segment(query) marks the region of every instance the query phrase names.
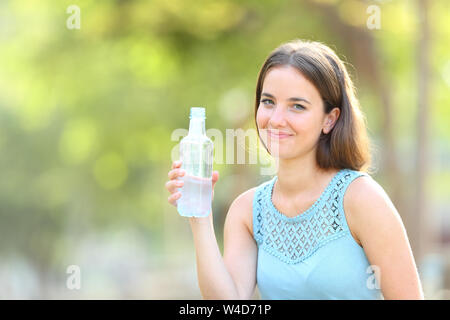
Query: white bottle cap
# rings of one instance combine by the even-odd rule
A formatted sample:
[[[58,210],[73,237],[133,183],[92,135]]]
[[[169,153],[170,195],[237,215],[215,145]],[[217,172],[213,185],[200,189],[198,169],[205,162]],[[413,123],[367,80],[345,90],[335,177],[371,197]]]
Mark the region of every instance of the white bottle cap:
[[[201,118],[205,119],[205,108],[201,107],[192,107],[190,110],[190,119],[195,118]]]

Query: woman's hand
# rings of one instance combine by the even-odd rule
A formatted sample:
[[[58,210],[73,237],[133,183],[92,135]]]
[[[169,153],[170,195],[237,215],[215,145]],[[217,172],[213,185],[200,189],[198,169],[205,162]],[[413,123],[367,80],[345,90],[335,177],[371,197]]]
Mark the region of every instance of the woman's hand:
[[[170,180],[166,182],[165,187],[172,194],[168,198],[168,202],[176,207],[177,205],[177,200],[181,197],[181,193],[177,189],[182,187],[184,183],[183,181],[177,178],[184,176],[185,172],[181,167],[182,160],[177,160],[179,161],[174,161],[172,165],[172,169],[169,171],[168,176]],[[213,187],[212,195],[212,199],[214,196],[214,187],[219,178],[219,174],[218,171],[213,171],[212,176],[212,189]]]

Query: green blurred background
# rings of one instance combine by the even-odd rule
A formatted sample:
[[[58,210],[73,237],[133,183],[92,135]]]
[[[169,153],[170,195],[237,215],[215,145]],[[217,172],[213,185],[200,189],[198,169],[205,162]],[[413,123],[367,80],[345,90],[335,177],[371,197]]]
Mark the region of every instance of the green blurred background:
[[[164,187],[180,138],[171,136],[176,129],[188,127],[189,107],[202,106],[207,108],[206,128],[216,128],[225,134],[225,129],[254,128],[253,101],[258,71],[269,52],[283,42],[297,38],[321,41],[330,46],[348,63],[367,122],[373,146],[373,176],[386,190],[402,216],[409,236],[427,299],[450,299],[450,125],[450,34],[450,1],[268,0],[245,0],[57,1],[22,1],[2,0],[0,7],[0,299],[53,299],[197,299],[201,297],[197,282],[194,247],[188,222],[167,202],[168,192]],[[217,164],[213,166],[222,176],[216,186],[213,206],[216,234],[222,250],[223,224],[229,205],[238,194],[270,178],[259,174],[260,164]],[[67,287],[69,265],[80,266],[82,288],[73,290]],[[80,29],[71,29],[67,25],[73,14],[67,10],[72,4],[80,8]],[[380,29],[372,29],[366,24],[374,12],[367,9],[374,5],[380,9]],[[254,146],[243,146],[248,155]]]

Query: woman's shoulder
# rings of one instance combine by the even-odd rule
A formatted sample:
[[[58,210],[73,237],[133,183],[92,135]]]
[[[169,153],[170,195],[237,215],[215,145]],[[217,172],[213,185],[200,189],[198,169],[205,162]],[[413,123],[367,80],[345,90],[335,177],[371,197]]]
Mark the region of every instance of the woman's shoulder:
[[[352,221],[359,222],[376,220],[381,222],[396,212],[394,205],[383,187],[374,179],[369,175],[361,175],[350,183],[344,195],[344,199],[343,203],[345,212]]]
[[[230,209],[233,208],[235,209],[228,212],[239,216],[238,218],[243,222],[252,234],[252,222],[253,200],[256,191],[258,187],[253,187],[243,192],[236,197],[231,204]]]
[[[256,192],[260,191],[261,193],[261,188],[268,184],[273,180],[271,179],[264,181],[238,195],[232,202],[232,206],[238,206],[240,209],[241,207],[250,220],[251,222],[253,208],[253,204]]]
[[[344,200],[347,200],[347,202],[357,204],[368,203],[368,204],[381,199],[387,200],[389,198],[381,185],[367,173],[361,172],[361,175],[357,175],[355,179],[351,181],[345,193]]]
[[[256,192],[261,189],[264,185],[270,182],[272,180],[268,180],[258,184],[256,186],[249,189],[239,194],[233,201],[230,207],[228,214],[231,214],[235,216],[234,218],[241,220],[245,225],[251,234],[253,234],[253,205],[255,197]]]

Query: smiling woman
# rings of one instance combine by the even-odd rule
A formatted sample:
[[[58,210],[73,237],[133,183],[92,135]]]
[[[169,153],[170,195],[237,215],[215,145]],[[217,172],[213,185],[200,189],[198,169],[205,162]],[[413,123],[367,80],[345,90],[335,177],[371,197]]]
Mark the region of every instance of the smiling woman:
[[[256,90],[255,109],[255,119],[258,131],[267,130],[268,136],[259,135],[268,152],[279,159],[278,175],[257,187],[252,198],[252,233],[258,247],[256,281],[263,299],[397,299],[424,298],[407,236],[398,213],[383,190],[365,171],[370,166],[369,145],[364,120],[355,96],[352,82],[343,63],[331,49],[321,43],[296,40],[285,44],[273,51],[265,61],[259,74]],[[369,276],[374,269],[376,282],[371,284]]]
[[[366,173],[370,163],[369,147],[364,120],[354,93],[353,85],[343,63],[331,49],[321,43],[297,40],[282,45],[271,53],[261,67],[256,88],[255,119],[259,135],[268,152],[278,159],[277,176],[241,194],[232,202],[226,217],[224,231],[224,253],[222,257],[216,241],[211,214],[206,218],[190,219],[196,250],[199,285],[205,299],[251,299],[257,284],[262,299],[423,299],[423,294],[411,248],[401,218],[384,190]],[[168,201],[174,205],[179,196],[176,191],[175,179],[181,175],[179,164],[174,163],[166,185],[171,195]],[[219,177],[216,170],[213,174],[213,188]]]
[[[259,73],[256,90],[255,109],[255,119],[258,129],[281,129],[274,127],[282,124],[276,122],[278,115],[283,119],[282,114],[285,107],[292,110],[287,118],[296,117],[294,122],[303,130],[313,131],[312,139],[306,147],[310,148],[318,141],[316,159],[320,168],[350,168],[355,170],[368,169],[370,162],[369,144],[365,127],[364,118],[360,110],[358,102],[354,94],[352,82],[343,63],[331,49],[319,42],[294,41],[278,47],[266,60]],[[277,105],[279,114],[271,114]],[[323,123],[312,122],[312,117],[319,120]],[[296,97],[298,92],[302,93],[303,97]],[[272,123],[266,123],[270,116]],[[278,88],[284,91],[275,93]],[[290,92],[295,96],[286,96]],[[268,149],[267,144],[263,141],[264,146]],[[317,124],[313,129],[309,126]],[[294,141],[292,145],[300,145]],[[298,138],[303,139],[305,134]],[[260,106],[265,107],[260,110]]]

